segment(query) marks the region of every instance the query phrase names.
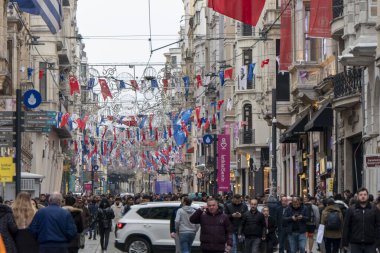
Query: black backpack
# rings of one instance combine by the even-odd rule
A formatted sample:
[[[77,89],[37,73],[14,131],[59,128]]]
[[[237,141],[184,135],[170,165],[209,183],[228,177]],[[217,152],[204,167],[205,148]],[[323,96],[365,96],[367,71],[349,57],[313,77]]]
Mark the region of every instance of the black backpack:
[[[306,223],[308,225],[316,225],[315,222],[315,216],[314,211],[311,204],[307,204],[306,206],[305,204],[305,208],[307,208],[307,213],[309,217],[309,218]]]
[[[328,212],[325,228],[325,229],[330,230],[336,231],[341,229],[342,224],[340,218],[339,212],[337,210],[333,210]]]

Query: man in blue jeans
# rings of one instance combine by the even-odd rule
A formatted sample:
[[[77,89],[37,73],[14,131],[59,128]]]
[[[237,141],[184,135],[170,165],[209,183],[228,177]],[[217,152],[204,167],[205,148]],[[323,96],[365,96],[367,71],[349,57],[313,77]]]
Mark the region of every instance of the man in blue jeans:
[[[242,198],[240,194],[235,194],[232,199],[232,202],[227,204],[224,211],[227,216],[228,216],[233,226],[233,246],[231,252],[232,253],[236,253],[238,252],[237,248],[238,242],[238,229],[241,223],[242,217],[243,214],[248,211],[248,207],[247,206],[242,200]]]
[[[306,238],[306,223],[309,218],[306,210],[303,206],[299,197],[294,197],[291,204],[285,211],[283,219],[283,228],[285,232],[288,236],[289,247],[290,249],[290,253],[294,253],[298,252],[303,253],[305,252]]]
[[[252,199],[250,202],[251,209],[243,214],[242,219],[240,226],[238,230],[239,240],[243,234],[245,238],[245,253],[254,253],[259,252],[260,245],[261,241],[265,235],[265,218],[263,214],[257,210],[258,203],[257,199]]]

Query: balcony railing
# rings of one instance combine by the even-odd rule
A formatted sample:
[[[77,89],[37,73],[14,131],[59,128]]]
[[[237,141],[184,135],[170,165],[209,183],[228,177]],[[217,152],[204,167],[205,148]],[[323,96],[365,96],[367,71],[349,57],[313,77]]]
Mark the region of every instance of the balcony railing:
[[[361,69],[352,69],[344,72],[342,72],[338,74],[333,77],[334,91],[334,96],[335,98],[339,98],[347,96],[356,94],[361,92],[362,85],[363,81],[363,70]]]
[[[245,130],[240,130],[239,135],[239,144],[254,144],[255,142],[255,130],[253,129],[249,129]]]
[[[333,19],[343,16],[343,11],[344,9],[343,4],[343,0],[333,0]]]

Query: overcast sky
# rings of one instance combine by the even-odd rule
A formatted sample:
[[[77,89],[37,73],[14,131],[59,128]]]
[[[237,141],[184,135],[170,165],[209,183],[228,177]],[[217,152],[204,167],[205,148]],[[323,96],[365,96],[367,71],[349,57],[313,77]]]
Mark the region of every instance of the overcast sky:
[[[150,52],[149,39],[149,15],[148,0],[78,0],[78,6],[77,19],[80,33],[85,39],[86,48],[85,49],[90,63],[128,63],[133,62],[146,63],[149,58]],[[181,18],[184,12],[183,8],[183,4],[181,0],[151,0],[151,15],[152,33],[153,37],[152,44],[153,49],[172,43],[179,39],[178,33],[180,28],[180,24],[184,24]],[[158,51],[153,54],[151,62],[164,62],[164,58],[163,54],[168,51],[168,48]],[[112,38],[94,38],[89,36],[120,36]],[[130,35],[141,35],[139,36],[129,36]],[[129,37],[121,37],[124,35]]]

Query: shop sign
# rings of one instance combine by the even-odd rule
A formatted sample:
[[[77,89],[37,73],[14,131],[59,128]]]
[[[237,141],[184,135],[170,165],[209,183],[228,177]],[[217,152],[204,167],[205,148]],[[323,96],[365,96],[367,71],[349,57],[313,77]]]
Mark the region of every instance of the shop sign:
[[[231,186],[230,185],[230,135],[220,134],[222,135],[218,135],[217,151],[218,155],[217,159],[218,171],[217,175],[218,177],[218,191],[229,191]]]
[[[365,167],[368,168],[380,168],[380,155],[365,155]]]
[[[333,196],[334,183],[334,179],[332,178],[327,178],[326,181],[326,186],[327,184],[326,189],[327,187],[326,192],[326,193],[328,197]]]

